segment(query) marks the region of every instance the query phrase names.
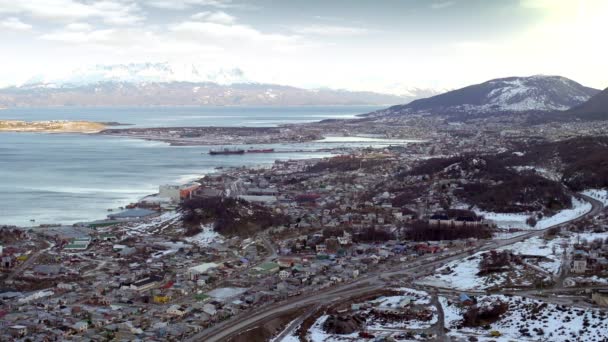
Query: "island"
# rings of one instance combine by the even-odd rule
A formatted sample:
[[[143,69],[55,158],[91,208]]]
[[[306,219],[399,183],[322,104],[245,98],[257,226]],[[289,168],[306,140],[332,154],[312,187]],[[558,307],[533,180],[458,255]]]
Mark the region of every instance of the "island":
[[[0,120],[0,132],[28,132],[51,133],[96,133],[101,131],[106,128],[106,125],[102,123],[85,121],[64,121],[60,120],[44,121],[31,121],[9,120]]]

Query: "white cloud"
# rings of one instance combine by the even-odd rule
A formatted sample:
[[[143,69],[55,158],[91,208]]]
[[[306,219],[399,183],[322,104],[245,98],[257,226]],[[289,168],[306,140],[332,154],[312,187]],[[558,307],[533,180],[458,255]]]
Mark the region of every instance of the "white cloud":
[[[169,27],[171,32],[180,34],[184,38],[192,38],[200,41],[217,39],[218,42],[222,42],[230,45],[237,41],[254,43],[259,42],[267,42],[288,43],[297,39],[297,36],[290,36],[279,34],[270,34],[264,33],[246,25],[238,24],[232,24],[228,25],[212,22],[188,21],[176,24]]]
[[[203,11],[205,12],[200,12],[195,14],[191,16],[192,19],[221,24],[233,24],[237,18],[222,11],[213,12],[207,11]]]
[[[97,30],[89,32],[70,30],[62,31],[58,31],[41,35],[40,39],[59,42],[77,44],[85,43],[90,44],[110,44],[114,45],[119,42],[124,41],[124,33],[122,32],[119,34],[117,30],[111,29],[105,29],[103,30]],[[121,39],[117,39],[118,35],[122,36]]]
[[[431,4],[431,8],[437,10],[442,9],[453,6],[455,4],[454,1],[440,1],[442,2],[438,2]]]
[[[297,33],[307,35],[334,36],[348,36],[365,34],[371,31],[365,28],[345,26],[325,25],[311,25],[309,26],[301,26],[292,28],[293,31]]]
[[[520,0],[520,4],[522,7],[531,8],[548,8],[555,7],[555,5],[559,5],[559,4],[571,0]]]
[[[32,29],[32,25],[25,23],[18,18],[14,17],[10,17],[6,19],[1,21],[0,22],[0,26],[11,30],[24,31],[30,30]]]
[[[144,18],[138,5],[127,0],[106,0],[91,2],[81,2],[74,0],[47,0],[43,1],[29,0],[0,0],[0,13],[20,14],[32,17],[54,21],[67,22],[75,20],[90,18],[97,18],[108,24],[119,25],[132,25],[143,21]]]
[[[163,9],[178,10],[183,10],[195,7],[204,7],[202,6],[220,8],[224,9],[229,8],[244,8],[250,6],[233,3],[233,0],[148,0],[144,3],[149,6]]]
[[[66,25],[65,29],[69,31],[85,31],[85,32],[94,30],[93,29],[93,26],[87,23],[79,22],[74,22],[76,23],[71,23],[67,25]]]

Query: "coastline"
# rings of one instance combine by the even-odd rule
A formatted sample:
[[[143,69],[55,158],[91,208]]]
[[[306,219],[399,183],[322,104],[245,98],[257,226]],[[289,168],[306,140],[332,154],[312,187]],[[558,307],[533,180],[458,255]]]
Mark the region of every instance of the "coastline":
[[[59,120],[37,121],[5,120],[0,120],[0,132],[33,133],[76,133],[89,134],[98,133],[107,128],[107,125],[102,123],[86,121],[73,121]]]

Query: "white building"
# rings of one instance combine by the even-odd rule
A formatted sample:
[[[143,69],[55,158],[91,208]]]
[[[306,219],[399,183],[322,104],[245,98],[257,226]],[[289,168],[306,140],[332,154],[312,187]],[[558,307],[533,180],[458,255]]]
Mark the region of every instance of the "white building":
[[[186,313],[185,312],[179,305],[175,304],[174,304],[167,309],[167,314],[175,316],[182,316]]]
[[[160,185],[159,188],[159,197],[166,198],[170,199],[173,202],[179,202],[181,198],[180,191],[180,186],[178,185]]]
[[[572,272],[575,273],[585,273],[586,271],[587,260],[585,259],[574,259],[572,263]]]
[[[79,332],[83,332],[87,331],[88,327],[88,323],[84,321],[80,321],[76,323],[75,323],[72,328],[76,331]]]
[[[188,270],[188,274],[189,278],[193,280],[197,278],[199,275],[203,275],[208,273],[209,271],[218,267],[219,265],[215,263],[203,263],[203,264],[196,266],[190,267]]]

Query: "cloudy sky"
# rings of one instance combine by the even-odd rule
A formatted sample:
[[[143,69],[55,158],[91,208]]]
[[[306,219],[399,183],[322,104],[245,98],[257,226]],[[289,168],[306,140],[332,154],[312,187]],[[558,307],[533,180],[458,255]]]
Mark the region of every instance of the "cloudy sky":
[[[590,86],[604,88],[608,86],[607,47],[605,35],[608,27],[608,1],[604,0],[258,0],[251,1],[229,0],[0,0],[0,85],[19,83],[37,74],[59,74],[91,65],[153,62],[194,63],[210,69],[239,67],[250,80],[308,87],[327,87],[395,92],[411,87],[446,89],[481,82],[492,78],[515,75],[559,74]]]

